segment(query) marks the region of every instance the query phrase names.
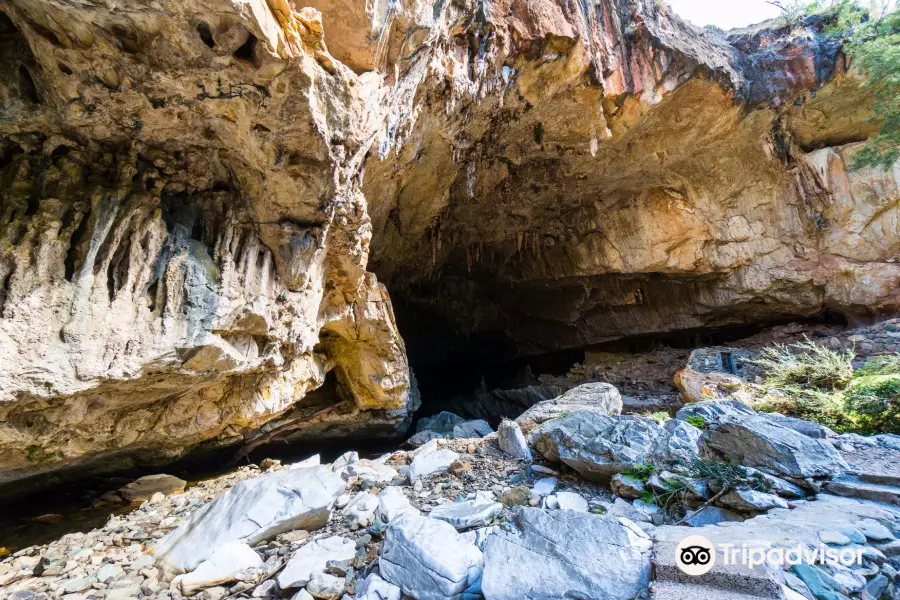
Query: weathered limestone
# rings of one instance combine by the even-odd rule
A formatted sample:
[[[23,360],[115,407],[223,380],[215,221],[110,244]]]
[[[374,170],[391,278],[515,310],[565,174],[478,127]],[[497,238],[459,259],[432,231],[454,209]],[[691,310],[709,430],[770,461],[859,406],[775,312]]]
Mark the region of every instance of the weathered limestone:
[[[568,510],[549,512],[528,507],[516,515],[515,522],[518,529],[512,533],[500,532],[488,538],[485,547],[485,568],[482,586],[485,597],[491,600],[518,600],[532,596],[534,590],[542,590],[550,597],[600,597],[612,600],[632,599],[649,584],[651,542],[639,529],[626,527],[615,518],[586,514]]]
[[[365,199],[352,175],[369,145],[372,124],[361,112],[374,90],[326,52],[320,15],[307,9],[295,13],[286,2],[165,0],[148,5],[116,0],[100,6],[32,0],[13,0],[0,6],[0,182],[0,434],[0,487],[34,487],[26,478],[55,471],[123,469],[138,461],[155,466],[180,457],[189,448],[209,449],[238,444],[251,448],[271,440],[344,431],[399,436],[417,402],[387,291],[366,268],[372,232]]]
[[[156,562],[164,572],[183,573],[194,569],[221,545],[227,542],[242,542],[253,545],[287,531],[298,529],[315,529],[325,524],[335,499],[344,491],[346,483],[325,466],[308,468],[278,471],[239,483],[202,509],[192,515],[191,519],[159,542],[155,551]]]

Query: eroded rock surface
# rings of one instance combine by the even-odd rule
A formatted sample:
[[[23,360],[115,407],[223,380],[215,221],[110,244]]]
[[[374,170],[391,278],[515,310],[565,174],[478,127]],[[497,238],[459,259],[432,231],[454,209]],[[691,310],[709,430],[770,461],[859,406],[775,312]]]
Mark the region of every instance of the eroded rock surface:
[[[396,435],[417,401],[387,291],[366,268],[372,228],[356,174],[371,129],[361,109],[370,91],[365,82],[327,53],[319,13],[280,1],[112,2],[99,5],[37,0],[17,0],[0,6],[0,357],[0,485],[64,468],[107,469],[170,461],[194,447],[244,444],[247,449],[277,438],[358,433]]]
[[[270,441],[312,436],[397,435],[418,400],[387,290],[371,272],[387,282],[415,343],[423,337],[443,353],[442,336],[499,340],[508,354],[521,355],[582,346],[620,337],[837,312],[853,317],[880,315],[899,307],[897,172],[846,169],[859,143],[873,133],[869,97],[817,16],[792,29],[765,28],[728,35],[691,28],[654,0],[582,2],[500,0],[347,2],[240,0],[75,3],[56,0],[11,0],[0,7],[0,453],[0,486],[27,488],[34,476],[170,462],[189,451],[239,445],[244,452]]]

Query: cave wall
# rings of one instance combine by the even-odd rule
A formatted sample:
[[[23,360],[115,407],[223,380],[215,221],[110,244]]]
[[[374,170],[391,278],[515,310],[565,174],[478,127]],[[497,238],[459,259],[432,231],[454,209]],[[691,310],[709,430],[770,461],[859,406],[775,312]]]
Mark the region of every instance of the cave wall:
[[[875,130],[869,93],[837,41],[824,35],[827,16],[812,16],[791,29],[768,25],[728,34],[694,29],[653,0],[389,0],[368,2],[301,0],[150,0],[74,3],[61,0],[11,0],[0,7],[0,485],[30,485],[34,476],[167,462],[193,451],[235,445],[246,451],[275,440],[351,435],[398,435],[419,402],[391,302],[419,359],[490,352],[497,359],[565,350],[629,336],[759,323],[828,313],[875,319],[898,309],[898,173],[848,169],[854,152]]]
[[[372,227],[352,164],[368,136],[359,108],[366,100],[358,77],[326,53],[319,14],[274,2],[114,2],[86,5],[57,1],[18,0],[0,6],[0,217],[0,486],[67,469],[118,469],[133,463],[162,464],[195,449],[240,444],[248,447],[284,435],[400,434],[417,403],[386,289],[366,269]],[[325,405],[306,393],[322,385],[328,373],[335,374],[338,397]]]
[[[653,2],[572,2],[499,0],[473,4],[447,3],[443,22],[419,52],[400,60],[404,69],[378,149],[366,164],[364,187],[375,228],[371,267],[389,287],[411,347],[436,353],[453,344],[470,353],[489,340],[512,356],[544,353],[635,335],[765,322],[837,312],[854,321],[894,314],[899,304],[898,171],[849,170],[853,154],[878,125],[870,115],[871,98],[838,42],[823,34],[828,15],[812,16],[791,29],[770,24],[727,35],[690,27]],[[472,344],[434,341],[435,322]]]

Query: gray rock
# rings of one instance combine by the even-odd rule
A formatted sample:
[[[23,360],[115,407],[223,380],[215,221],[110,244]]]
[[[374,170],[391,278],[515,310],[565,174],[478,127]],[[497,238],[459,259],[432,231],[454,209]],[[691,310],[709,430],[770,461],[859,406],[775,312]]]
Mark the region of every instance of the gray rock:
[[[500,425],[498,429],[498,442],[501,450],[511,457],[531,461],[532,455],[525,438],[519,426],[516,422],[508,420],[504,420]]]
[[[778,477],[750,467],[744,467],[747,473],[752,477],[756,477],[764,481],[769,487],[768,491],[784,498],[795,499],[803,498],[808,495],[803,489],[796,485]]]
[[[408,515],[392,522],[388,527],[380,556],[380,575],[388,582],[399,587],[406,594],[418,600],[474,600],[481,596],[481,584],[484,562],[481,550],[461,536],[449,523],[420,516]]]
[[[215,549],[228,542],[236,541],[254,545],[282,533],[296,529],[314,530],[324,525],[329,517],[332,504],[345,489],[346,485],[343,479],[325,466],[277,471],[240,482],[192,515],[186,522],[159,542],[154,555],[160,568],[169,573],[183,573],[192,570],[209,557]]]
[[[447,435],[435,431],[425,430],[412,435],[406,442],[406,444],[414,448],[418,448],[434,440],[447,439]]]
[[[882,598],[890,582],[886,576],[882,574],[878,574],[870,581],[869,581],[865,587],[865,593],[868,594],[868,597],[876,600]]]
[[[479,419],[477,420],[468,420],[455,426],[452,431],[452,437],[460,439],[479,438],[489,435],[494,432],[493,428],[484,420]]]
[[[283,570],[279,574],[277,578],[279,586],[283,589],[305,586],[316,574],[325,572],[329,561],[340,561],[353,559],[356,552],[356,546],[354,542],[348,539],[337,536],[313,541],[303,546],[293,554]]]
[[[464,419],[455,414],[445,411],[443,411],[432,417],[426,417],[419,420],[416,425],[416,432],[428,431],[432,431],[445,434],[450,434],[456,426],[464,423]]]
[[[541,478],[536,481],[531,491],[532,496],[545,497],[553,493],[559,481],[555,478],[551,477],[549,478]]]
[[[725,416],[748,416],[758,414],[754,410],[747,405],[739,401],[729,400],[717,401],[713,400],[689,404],[680,409],[676,414],[676,419],[685,420],[689,417],[697,416],[701,417],[708,423],[712,423]]]
[[[485,568],[482,586],[485,597],[491,600],[509,600],[563,598],[601,598],[605,600],[623,600],[635,598],[649,583],[651,542],[643,532],[626,527],[614,518],[568,511],[547,511],[526,507],[515,516],[516,531],[498,533],[489,537],[485,546]]]
[[[663,427],[671,436],[668,442],[668,457],[671,462],[687,465],[691,465],[697,459],[699,452],[699,442],[702,435],[702,431],[696,427],[685,421],[676,419],[671,419],[666,421]]]
[[[832,438],[837,436],[836,432],[823,425],[800,419],[775,413],[765,413],[765,416],[771,420],[785,426],[811,438],[820,439]]]
[[[250,579],[263,568],[263,562],[259,555],[245,543],[233,542],[228,542],[215,549],[207,560],[203,561],[198,567],[188,574],[182,575],[177,578],[182,592],[187,595],[191,595],[199,590],[238,580]]]
[[[501,503],[493,501],[482,492],[477,492],[475,500],[442,504],[436,507],[429,513],[430,517],[447,522],[459,531],[486,526],[502,511],[503,507]]]
[[[162,493],[167,495],[182,493],[187,483],[186,481],[174,476],[165,474],[157,474],[142,477],[130,483],[118,490],[119,495],[127,502],[141,502],[149,499],[156,493]]]
[[[67,581],[62,591],[66,594],[77,593],[83,592],[89,589],[97,579],[91,575],[87,577],[84,577]]]
[[[708,506],[703,510],[685,520],[685,524],[692,527],[702,527],[708,525],[714,525],[723,522],[736,522],[743,521],[743,517],[736,513],[729,510],[713,506]]]
[[[579,411],[593,412],[601,415],[620,414],[623,406],[621,396],[618,390],[611,384],[599,382],[594,382],[581,385],[568,391],[555,399],[543,401],[533,406],[516,418],[516,422],[521,424],[526,423],[540,424],[559,417],[564,414]]]
[[[758,511],[765,511],[775,508],[788,508],[787,502],[775,495],[748,489],[731,490],[719,498],[718,503],[726,507],[739,511],[749,512]]]
[[[400,600],[402,593],[400,588],[383,580],[379,575],[372,573],[364,580],[356,585],[356,600]]]
[[[723,416],[710,425],[706,445],[742,465],[770,469],[777,474],[800,478],[822,476],[836,476],[849,468],[834,447],[826,441],[810,438],[763,416]]]
[[[448,449],[439,448],[437,440],[434,440],[424,445],[414,452],[414,457],[410,467],[410,478],[412,482],[426,476],[445,471],[459,458],[459,454]]]
[[[639,498],[644,494],[645,486],[643,482],[632,476],[618,473],[613,475],[610,481],[611,490],[618,496],[628,499],[634,499]]]
[[[666,464],[674,462],[670,442],[673,435],[652,419],[628,415],[604,415],[592,412],[579,411],[562,418],[546,422],[530,435],[532,444],[547,460],[564,463],[579,472],[585,479],[604,482],[610,479],[614,474],[626,471],[636,463]],[[677,442],[676,454],[681,458],[683,447]]]

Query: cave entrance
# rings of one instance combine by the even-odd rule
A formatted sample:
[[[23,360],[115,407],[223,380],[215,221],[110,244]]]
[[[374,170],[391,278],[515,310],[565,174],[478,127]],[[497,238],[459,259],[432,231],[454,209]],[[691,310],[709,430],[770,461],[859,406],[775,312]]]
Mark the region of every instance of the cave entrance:
[[[687,330],[625,337],[607,342],[528,356],[511,356],[509,346],[496,337],[458,335],[430,318],[417,320],[415,315],[398,316],[398,327],[407,344],[408,357],[421,391],[422,405],[416,415],[417,420],[446,410],[467,418],[483,418],[495,426],[504,418],[515,418],[532,404],[558,395],[570,387],[590,381],[609,381],[624,395],[642,398],[658,396],[658,406],[652,402],[638,405],[658,408],[668,401],[677,401],[678,393],[674,385],[674,373],[686,366],[691,351],[698,348],[762,343],[773,326],[795,323],[802,328],[830,327],[847,328],[848,322],[840,315],[826,313],[819,318],[804,320],[785,320],[737,326]],[[736,373],[735,357],[729,350],[719,352],[722,372]]]

